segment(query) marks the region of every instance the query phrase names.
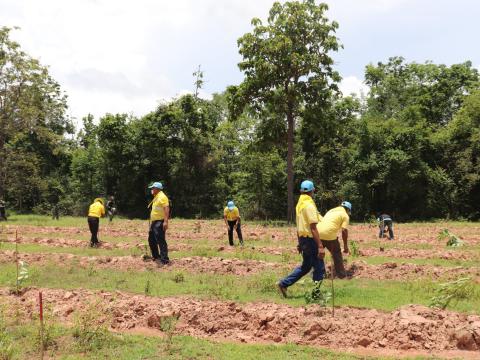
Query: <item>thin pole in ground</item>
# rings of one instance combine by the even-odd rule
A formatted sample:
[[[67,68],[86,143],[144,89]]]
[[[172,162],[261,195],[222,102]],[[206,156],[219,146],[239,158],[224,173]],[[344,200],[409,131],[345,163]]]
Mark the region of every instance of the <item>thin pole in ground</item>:
[[[19,270],[18,251],[18,230],[15,230],[15,254],[16,272],[16,291],[18,295],[19,293]]]
[[[334,282],[334,263],[333,258],[332,256],[331,263],[332,261],[331,268],[331,280],[332,298],[332,317],[334,317],[335,313],[335,299]]]
[[[44,356],[44,331],[43,312],[43,300],[42,293],[40,290],[39,295],[39,308],[40,328],[40,341],[41,345],[40,359],[43,360]]]

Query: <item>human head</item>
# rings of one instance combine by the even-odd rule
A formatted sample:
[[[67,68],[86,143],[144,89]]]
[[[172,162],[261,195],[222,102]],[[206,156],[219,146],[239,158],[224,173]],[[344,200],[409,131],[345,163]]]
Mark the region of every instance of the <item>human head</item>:
[[[150,187],[149,185],[149,189],[151,189],[151,193],[154,195],[158,194],[163,188],[163,184],[160,182],[154,182]]]
[[[94,202],[100,202],[103,206],[104,202],[103,198],[96,198],[95,197]]]
[[[230,211],[232,211],[233,210],[235,206],[234,201],[231,201],[231,200],[227,202],[227,206]]]
[[[315,189],[314,184],[312,181],[308,180],[305,180],[301,183],[300,188],[300,192],[304,194],[309,194],[311,195],[313,193]]]
[[[345,208],[349,213],[351,213],[352,207],[351,203],[347,201],[343,201],[341,204],[341,206]]]

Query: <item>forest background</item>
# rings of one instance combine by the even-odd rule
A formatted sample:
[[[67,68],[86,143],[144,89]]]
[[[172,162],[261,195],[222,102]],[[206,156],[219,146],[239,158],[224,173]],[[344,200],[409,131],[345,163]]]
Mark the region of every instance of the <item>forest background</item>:
[[[78,130],[67,114],[67,98],[61,87],[50,75],[47,67],[24,52],[19,44],[11,40],[11,28],[0,28],[0,199],[4,198],[10,210],[25,213],[49,213],[57,203],[63,214],[83,215],[94,197],[114,195],[120,215],[146,218],[149,198],[147,187],[152,181],[162,181],[171,202],[174,216],[189,218],[220,217],[227,200],[234,199],[244,218],[267,220],[292,218],[292,207],[301,180],[312,179],[316,185],[315,200],[322,214],[345,199],[353,203],[353,219],[367,220],[381,212],[388,212],[400,221],[440,218],[479,220],[480,213],[480,75],[469,61],[448,66],[431,62],[415,63],[398,56],[365,66],[365,82],[369,91],[361,96],[342,94],[337,87],[341,78],[331,57],[332,52],[341,51],[341,42],[334,34],[339,24],[326,18],[327,5],[307,0],[273,5],[268,18],[264,23],[257,19],[252,20],[252,31],[239,38],[238,45],[243,60],[239,65],[245,80],[206,100],[197,95],[208,75],[199,69],[192,76],[193,93],[160,104],[148,114],[138,117],[126,114],[106,114],[98,119],[86,113]]]

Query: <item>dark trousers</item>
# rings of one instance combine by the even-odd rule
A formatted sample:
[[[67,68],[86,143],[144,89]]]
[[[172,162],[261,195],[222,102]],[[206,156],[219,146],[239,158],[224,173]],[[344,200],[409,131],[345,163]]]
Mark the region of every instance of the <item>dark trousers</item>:
[[[389,236],[390,240],[394,239],[393,226],[393,221],[391,220],[384,220],[380,222],[379,229],[380,229],[379,234],[379,238],[383,238],[385,232],[385,228],[388,228]]]
[[[165,232],[163,228],[163,220],[158,220],[152,222],[150,226],[149,236],[148,240],[151,251],[152,256],[155,260],[159,258],[162,263],[169,263],[168,252],[168,248],[165,236]]]
[[[7,220],[5,209],[3,206],[1,209],[0,207],[0,219],[4,219],[6,222]]]
[[[329,250],[333,259],[335,270],[336,276],[340,278],[344,278],[346,275],[344,266],[342,253],[340,245],[338,238],[335,240],[328,241],[326,240],[321,240],[322,243],[325,248]]]
[[[98,244],[98,238],[99,222],[99,218],[97,217],[88,216],[88,223],[91,234],[91,245]]]
[[[305,237],[299,237],[299,249],[302,255],[303,260],[301,265],[293,270],[291,273],[279,282],[279,285],[286,288],[292,285],[305,275],[309,273],[313,267],[313,281],[322,281],[325,273],[324,261],[318,258],[318,246],[313,238]]]
[[[236,230],[237,234],[240,244],[244,245],[243,244],[243,239],[241,229],[241,224],[239,220],[236,220],[232,221],[227,221],[228,223],[228,235],[229,243],[232,247],[234,245],[233,240],[233,233],[235,225],[237,224]]]

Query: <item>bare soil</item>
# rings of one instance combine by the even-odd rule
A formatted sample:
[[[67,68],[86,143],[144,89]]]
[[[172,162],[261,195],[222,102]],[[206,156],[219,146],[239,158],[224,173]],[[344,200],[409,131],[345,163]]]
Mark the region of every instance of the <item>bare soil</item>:
[[[316,305],[298,308],[274,303],[254,303],[242,304],[231,302],[197,299],[189,297],[177,297],[157,298],[118,292],[97,292],[80,289],[72,291],[48,289],[41,289],[46,306],[57,320],[70,323],[75,313],[86,309],[89,304],[96,303],[106,316],[103,320],[115,331],[149,330],[161,330],[164,319],[172,317],[178,318],[175,333],[208,339],[234,341],[249,343],[291,343],[327,347],[335,350],[352,349],[364,352],[368,350],[406,355],[412,351],[444,356],[448,355],[471,359],[480,357],[480,316],[463,314],[450,311],[432,309],[416,305],[408,305],[391,312],[345,307],[336,308],[334,318],[330,310]],[[38,289],[30,289],[18,296],[10,293],[8,289],[0,289],[0,302],[10,305],[8,310],[25,320],[32,319],[37,311]]]
[[[139,256],[79,256],[71,254],[40,253],[34,254],[23,253],[19,255],[19,259],[31,264],[42,265],[53,262],[57,265],[62,266],[71,265],[74,261],[77,266],[84,268],[89,268],[93,266],[100,268],[110,268],[127,271],[131,270],[138,271],[148,270],[159,271],[163,271],[184,270],[189,272],[219,274],[247,275],[280,268],[282,264],[252,260],[248,260],[213,258],[194,256],[171,260],[169,265],[160,265],[150,260],[145,260]],[[11,263],[15,261],[15,255],[13,251],[4,251],[0,253],[0,263],[10,262]]]

